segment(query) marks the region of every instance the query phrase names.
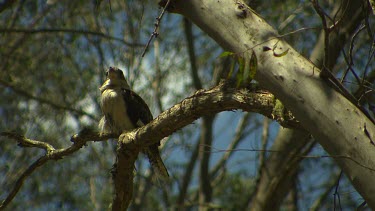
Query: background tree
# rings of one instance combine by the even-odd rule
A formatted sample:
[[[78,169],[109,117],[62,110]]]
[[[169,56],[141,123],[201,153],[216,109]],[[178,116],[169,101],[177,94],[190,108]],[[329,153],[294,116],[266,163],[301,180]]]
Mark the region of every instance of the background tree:
[[[98,104],[98,88],[103,80],[105,69],[109,66],[118,66],[124,70],[130,84],[151,106],[155,116],[193,94],[200,89],[209,89],[217,85],[231,67],[231,58],[217,58],[224,51],[213,40],[187,19],[173,14],[166,14],[158,30],[159,36],[153,41],[144,59],[140,56],[153,28],[154,21],[159,12],[153,1],[97,1],[91,4],[78,2],[69,3],[58,1],[4,1],[0,6],[0,45],[0,84],[2,88],[0,101],[1,131],[11,131],[29,138],[47,142],[57,148],[71,147],[70,137],[85,127],[95,127],[101,114]],[[236,209],[250,208],[255,209],[331,209],[338,206],[349,209],[366,206],[362,197],[357,193],[341,170],[309,133],[302,130],[280,128],[278,124],[259,114],[235,111],[216,114],[208,113],[194,123],[174,133],[163,141],[163,155],[171,176],[171,183],[164,186],[154,181],[145,158],[137,158],[133,200],[130,209],[140,210],[176,208],[205,210],[211,208]],[[367,1],[348,1],[322,2],[314,8],[314,1],[251,1],[250,6],[282,34],[284,39],[317,66],[331,69],[366,108],[373,105],[374,52],[373,45],[373,20]],[[102,142],[90,142],[77,152],[55,162],[48,162],[34,171],[25,181],[20,190],[7,208],[11,210],[32,209],[76,209],[101,210],[107,208],[112,201],[113,191],[110,173],[115,157],[115,141]],[[2,180],[0,198],[4,199],[14,187],[15,182],[31,163],[43,155],[43,151],[35,148],[19,148],[7,137],[1,137],[0,156]],[[315,12],[320,9],[326,14],[327,26],[338,23],[330,33],[324,34],[321,17]],[[263,106],[258,112],[266,116],[269,107]]]

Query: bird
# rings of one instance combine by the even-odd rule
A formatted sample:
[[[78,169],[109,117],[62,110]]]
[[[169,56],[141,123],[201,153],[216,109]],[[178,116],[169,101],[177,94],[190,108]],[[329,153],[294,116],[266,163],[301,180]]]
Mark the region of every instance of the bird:
[[[119,135],[127,129],[128,131],[145,125],[154,119],[146,102],[136,93],[131,89],[126,80],[122,70],[116,67],[109,67],[106,73],[106,80],[99,89],[101,93],[100,100],[101,109],[104,114],[99,123],[100,134],[111,133]],[[142,151],[147,155],[152,168],[156,172],[157,176],[163,179],[167,179],[169,176],[167,169],[162,161],[158,147],[161,142],[149,146]]]

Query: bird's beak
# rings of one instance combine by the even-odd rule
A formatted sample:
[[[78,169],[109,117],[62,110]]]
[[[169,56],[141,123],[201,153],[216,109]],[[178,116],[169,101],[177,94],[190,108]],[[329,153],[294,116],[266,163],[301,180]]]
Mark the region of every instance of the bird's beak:
[[[113,79],[113,78],[115,74],[115,68],[113,67],[109,67],[109,68],[106,72],[107,79]]]
[[[109,67],[108,72],[115,72],[115,68],[113,67]]]

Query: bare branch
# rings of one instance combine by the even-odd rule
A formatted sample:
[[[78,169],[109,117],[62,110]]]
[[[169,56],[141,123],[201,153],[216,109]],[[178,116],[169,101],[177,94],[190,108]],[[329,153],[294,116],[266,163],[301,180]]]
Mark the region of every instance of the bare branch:
[[[24,147],[34,147],[43,149],[47,152],[31,164],[21,175],[17,180],[13,188],[0,205],[0,210],[4,209],[13,199],[16,195],[22,186],[25,180],[39,167],[45,164],[50,160],[56,160],[61,159],[65,156],[69,155],[77,151],[89,141],[104,141],[110,138],[115,138],[114,134],[108,134],[100,135],[91,131],[92,130],[84,129],[78,134],[72,136],[71,140],[73,143],[70,147],[62,149],[56,149],[51,145],[45,142],[33,140],[27,138],[21,135],[15,133],[9,132],[4,132],[0,133],[0,136],[4,136],[15,140],[19,142],[19,146]]]
[[[18,145],[22,147],[34,147],[44,149],[47,153],[51,152],[56,149],[51,145],[45,142],[29,139],[21,135],[15,133],[9,132],[2,132],[1,131],[0,136],[4,136],[18,141]]]
[[[339,181],[341,177],[341,175],[342,170],[338,176],[337,173],[336,173],[329,178],[331,179],[327,182],[326,187],[327,187],[325,191],[313,202],[310,208],[311,211],[317,211],[322,209],[321,207],[324,201],[327,201],[329,196],[331,196],[330,194],[335,187],[338,183],[338,179]]]
[[[218,85],[208,90],[199,90],[193,95],[160,114],[157,118],[145,126],[132,131],[135,144],[139,147],[145,147],[156,143],[163,138],[168,136],[174,132],[191,123],[195,120],[202,116],[210,115],[225,111],[240,110],[259,113],[266,116],[271,119],[279,120],[279,123],[285,127],[292,127],[296,129],[302,129],[299,123],[289,111],[284,112],[283,117],[277,116],[273,111],[275,104],[275,97],[270,93],[263,90],[251,91],[248,89],[236,89],[233,84],[226,82],[222,82]],[[155,133],[149,133],[150,130],[155,131]]]
[[[271,118],[282,119],[273,115],[274,98],[273,95],[267,92],[251,92],[246,89],[236,89],[233,84],[223,82],[209,90],[199,90],[192,96],[187,98],[178,104],[165,111],[148,124],[132,131],[123,133],[119,138],[117,152],[117,162],[114,169],[115,192],[115,196],[112,207],[113,210],[123,210],[127,208],[131,202],[133,191],[133,174],[134,164],[138,154],[143,148],[158,142],[163,138],[184,127],[192,122],[202,116],[212,115],[222,111],[230,111],[236,109],[261,113]],[[298,128],[299,123],[292,117],[284,117],[287,121]]]
[[[182,178],[181,184],[178,197],[177,203],[176,203],[179,208],[183,206],[186,195],[187,194],[188,186],[192,178],[194,167],[197,161],[199,150],[199,140],[197,140],[191,155],[190,158],[190,160],[185,169],[185,172]]]
[[[7,87],[11,89],[16,93],[21,95],[27,98],[38,101],[40,103],[48,105],[56,109],[59,109],[69,111],[80,115],[84,115],[94,120],[97,120],[97,118],[93,115],[84,111],[67,106],[61,105],[57,103],[50,101],[50,100],[39,97],[27,92],[19,88],[17,87],[19,86],[10,83],[6,81],[0,79],[0,85]]]
[[[338,191],[340,183],[341,177],[343,172],[342,169],[338,178],[334,194],[334,210],[336,210],[336,195],[338,200],[339,209],[342,210],[341,203],[340,195]]]
[[[79,34],[90,35],[104,38],[105,39],[117,41],[122,43],[130,47],[141,47],[144,45],[140,43],[131,43],[121,38],[111,36],[101,32],[85,30],[76,29],[56,28],[50,28],[30,29],[16,29],[14,28],[10,29],[4,28],[0,28],[0,34],[11,33],[35,34],[38,33],[64,33]]]
[[[220,169],[225,168],[226,164],[226,163],[233,154],[233,153],[237,147],[244,139],[248,133],[248,132],[245,133],[244,131],[247,125],[248,121],[250,117],[250,113],[246,113],[241,119],[239,122],[237,127],[233,138],[229,145],[225,151],[224,155],[221,158],[215,165],[212,169],[210,173],[210,177],[212,178],[216,178],[218,173]]]
[[[192,23],[186,18],[184,18],[184,32],[186,37],[186,41],[188,46],[188,50],[190,63],[191,71],[191,75],[193,82],[194,87],[196,90],[204,88],[198,74],[198,70],[195,52],[194,43],[194,38],[192,30]]]
[[[170,2],[170,0],[167,0],[167,2],[161,13],[156,19],[154,30],[151,35],[146,45],[142,54],[141,53],[141,57],[145,57],[144,56],[151,42],[154,37],[157,38],[158,34],[159,36],[158,31],[157,33],[160,23],[160,22],[162,18],[165,13],[166,9],[167,9]]]
[[[113,206],[119,208],[128,207],[131,200],[133,185],[133,176],[134,163],[141,149],[154,143],[171,134],[175,131],[191,123],[198,118],[202,116],[230,110],[239,109],[246,111],[258,112],[265,115],[270,118],[283,119],[273,114],[274,99],[273,95],[265,91],[251,92],[246,89],[237,89],[224,82],[209,90],[199,90],[193,96],[189,97],[161,114],[149,124],[133,131],[125,133],[120,136],[117,152],[117,162],[115,165],[115,171],[114,178],[116,190],[116,196],[114,200]],[[89,141],[101,141],[117,137],[111,134],[100,135],[88,129],[84,129],[78,134],[72,136],[71,141],[74,143],[70,147],[62,149],[56,149],[51,145],[44,142],[28,139],[23,136],[14,133],[6,132],[1,133],[0,135],[5,136],[16,140],[21,144],[19,146],[40,148],[46,150],[46,154],[34,162],[18,179],[13,189],[0,206],[0,208],[4,208],[10,203],[21,187],[26,178],[34,172],[39,167],[45,164],[47,161],[61,159],[65,156],[69,155],[78,150]],[[292,115],[284,117],[285,121],[280,124],[301,128],[299,124]]]

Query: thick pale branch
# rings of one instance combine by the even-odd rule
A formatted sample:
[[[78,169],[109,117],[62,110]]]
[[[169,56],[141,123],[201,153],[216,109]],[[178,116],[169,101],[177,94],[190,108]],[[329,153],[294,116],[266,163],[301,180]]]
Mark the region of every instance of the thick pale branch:
[[[261,210],[271,209],[272,210],[279,210],[283,200],[287,196],[289,191],[293,191],[294,185],[291,185],[298,175],[293,174],[285,180],[280,181],[278,179],[283,174],[287,173],[284,168],[273,164],[276,161],[283,160],[293,154],[294,156],[296,154],[294,150],[296,148],[304,150],[301,146],[311,145],[313,140],[304,137],[308,137],[308,133],[302,133],[298,131],[294,131],[287,129],[280,129],[279,133],[274,142],[275,146],[271,149],[284,148],[282,153],[272,153],[268,158],[264,169],[268,174],[258,174],[256,190],[245,206],[249,209],[253,209],[257,208]],[[324,66],[331,70],[333,69],[339,56],[344,43],[357,28],[360,24],[362,19],[361,16],[365,15],[362,10],[361,5],[365,2],[345,0],[333,2],[333,8],[330,16],[343,20],[339,22],[346,23],[340,27],[335,27],[335,31],[333,33],[329,33],[329,42],[328,51],[325,47],[325,31],[322,29],[314,48],[311,53],[310,60],[318,67],[323,67],[323,59],[325,62]],[[290,187],[288,188],[275,188],[273,181],[278,181],[278,187]],[[329,60],[325,60],[324,56],[328,55],[324,51],[328,52]],[[300,165],[299,161],[293,163]]]
[[[309,131],[331,156],[345,156],[350,157],[364,165],[370,167],[375,166],[375,156],[373,142],[375,130],[375,126],[370,118],[359,108],[336,90],[335,84],[328,83],[332,80],[326,80],[325,71],[320,71],[312,63],[297,52],[290,45],[280,38],[276,30],[250,8],[240,0],[225,0],[221,1],[199,0],[192,0],[188,1],[172,1],[168,10],[181,14],[189,19],[204,31],[226,50],[240,55],[253,53],[258,57],[257,72],[255,78],[261,86],[269,90],[290,109],[305,129]],[[335,159],[351,181],[353,185],[364,198],[371,208],[375,208],[375,185],[369,182],[368,178],[373,178],[375,173],[348,159]]]

